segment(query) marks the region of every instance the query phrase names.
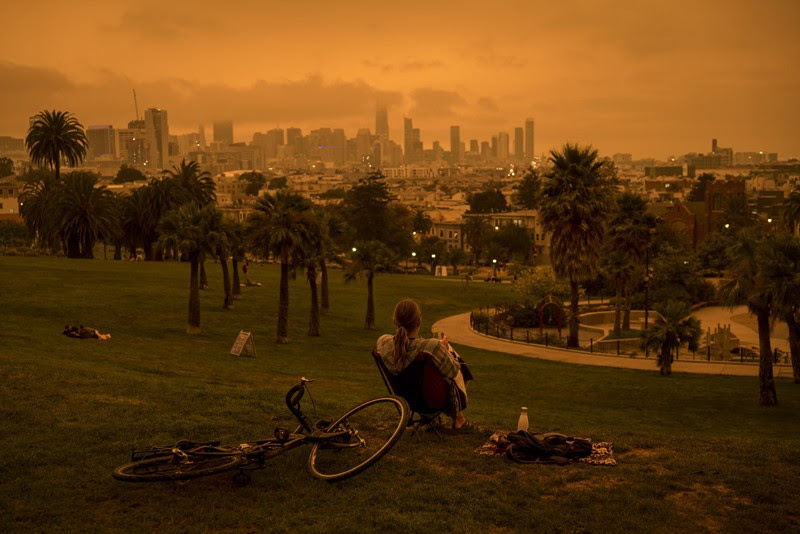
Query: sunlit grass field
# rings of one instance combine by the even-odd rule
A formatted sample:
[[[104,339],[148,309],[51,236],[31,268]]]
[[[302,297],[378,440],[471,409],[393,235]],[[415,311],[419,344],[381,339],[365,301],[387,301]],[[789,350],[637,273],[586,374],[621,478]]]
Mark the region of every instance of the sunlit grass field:
[[[322,318],[321,337],[307,337],[309,289],[302,274],[291,282],[290,345],[275,345],[278,270],[276,265],[253,265],[249,276],[264,287],[245,287],[233,310],[224,310],[219,264],[207,262],[210,287],[202,292],[201,336],[187,336],[188,264],[11,257],[0,257],[0,444],[0,531],[160,532],[363,531],[718,532],[770,532],[800,530],[800,385],[778,380],[778,408],[759,408],[757,379],[648,372],[567,365],[460,347],[476,378],[470,389],[468,415],[481,429],[472,435],[405,437],[382,461],[359,476],[333,485],[316,480],[304,470],[308,449],[299,449],[275,459],[245,487],[235,486],[229,473],[185,483],[127,484],[113,480],[110,471],[127,460],[131,447],[218,438],[230,444],[271,435],[274,426],[291,426],[282,396],[300,375],[317,379],[311,387],[318,417],[327,417],[386,391],[368,352],[379,334],[392,331],[391,311],[398,298],[413,297],[423,306],[423,330],[441,317],[508,300],[512,295],[509,285],[474,283],[466,289],[457,281],[418,275],[381,275],[375,278],[377,329],[363,329],[367,290],[362,282],[344,285],[340,270],[331,272],[331,312]],[[617,467],[522,465],[473,452],[493,431],[513,428],[521,405],[528,406],[532,430],[563,432],[614,443]],[[68,339],[60,334],[66,323],[80,323],[113,333],[110,341]],[[253,332],[258,356],[237,358],[228,353],[240,329]]]

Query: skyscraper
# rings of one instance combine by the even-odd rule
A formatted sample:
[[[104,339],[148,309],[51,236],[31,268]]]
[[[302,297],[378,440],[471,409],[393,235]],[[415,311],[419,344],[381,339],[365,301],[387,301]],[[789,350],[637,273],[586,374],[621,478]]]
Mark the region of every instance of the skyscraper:
[[[524,129],[521,127],[515,127],[514,144],[514,158],[518,161],[524,161],[525,157],[524,150]]]
[[[169,163],[169,130],[166,110],[155,108],[150,108],[145,111],[145,136],[149,150],[147,165],[148,169],[163,169],[168,167]]]
[[[233,131],[233,124],[231,120],[222,120],[213,122],[213,138],[214,142],[220,142],[228,145],[233,144],[234,140]]]
[[[115,156],[115,132],[113,126],[109,125],[104,125],[100,126],[89,126],[86,132],[86,136],[88,141],[88,158],[93,159],[105,155]]]
[[[534,158],[534,119],[528,118],[525,122],[525,161],[527,167],[532,162]]]
[[[461,162],[461,157],[460,127],[455,125],[454,125],[450,127],[450,146],[451,160],[452,164],[457,165]]]
[[[388,114],[385,106],[379,106],[376,111],[376,125],[375,129],[376,135],[379,139],[388,139],[389,135]]]
[[[414,159],[414,141],[413,122],[411,118],[404,118],[404,159],[405,163],[413,163]]]
[[[497,158],[502,162],[506,162],[509,158],[509,136],[507,132],[500,132],[498,135],[498,141]]]

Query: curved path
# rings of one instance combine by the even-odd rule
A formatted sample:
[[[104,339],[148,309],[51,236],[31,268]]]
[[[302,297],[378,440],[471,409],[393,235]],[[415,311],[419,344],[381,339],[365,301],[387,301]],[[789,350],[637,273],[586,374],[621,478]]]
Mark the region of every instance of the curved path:
[[[475,332],[470,327],[469,312],[443,319],[433,324],[432,329],[433,333],[444,333],[452,343],[488,350],[534,358],[583,365],[593,365],[653,371],[657,370],[655,359],[636,358],[547,347],[500,339]],[[707,362],[700,360],[678,360],[674,361],[672,368],[673,372],[685,372],[723,375],[758,376],[758,363],[718,362]],[[792,377],[791,365],[780,364],[773,367],[775,377]]]

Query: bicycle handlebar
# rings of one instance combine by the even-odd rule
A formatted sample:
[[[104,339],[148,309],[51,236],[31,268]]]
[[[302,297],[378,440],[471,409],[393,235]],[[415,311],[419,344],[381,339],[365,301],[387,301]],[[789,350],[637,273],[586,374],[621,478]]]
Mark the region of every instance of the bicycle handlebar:
[[[304,430],[310,433],[314,430],[312,423],[302,412],[299,405],[301,400],[305,393],[307,383],[313,382],[315,380],[301,377],[300,382],[292,387],[287,393],[285,399],[287,406],[290,411],[300,423]]]

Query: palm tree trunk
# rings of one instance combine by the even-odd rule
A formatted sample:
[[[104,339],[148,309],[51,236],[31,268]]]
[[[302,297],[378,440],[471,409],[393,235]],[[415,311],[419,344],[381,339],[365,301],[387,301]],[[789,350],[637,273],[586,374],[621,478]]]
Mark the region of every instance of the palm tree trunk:
[[[794,381],[796,384],[800,384],[800,325],[796,319],[794,311],[790,311],[785,318],[789,331],[789,342]]]
[[[567,343],[567,347],[579,347],[578,328],[579,293],[579,283],[575,280],[570,280],[571,299],[570,308],[569,329],[569,333]]]
[[[200,331],[200,311],[199,280],[198,274],[199,266],[199,258],[198,253],[190,253],[190,285],[189,308],[187,333],[192,334],[198,334]]]
[[[367,309],[365,321],[365,329],[371,329],[375,326],[374,297],[373,283],[374,273],[370,269],[367,274],[367,286],[368,292]]]
[[[114,260],[121,260],[122,258],[122,242],[120,241],[116,241],[114,245],[115,249],[114,250]]]
[[[227,259],[221,248],[219,246],[217,251],[221,267],[223,280],[224,300],[223,307],[230,310],[233,306],[233,295],[231,289],[231,285]]]
[[[241,295],[241,284],[239,274],[238,262],[234,256],[232,259],[232,269],[233,273],[232,288],[232,294],[235,298]]]
[[[312,266],[307,269],[307,278],[309,283],[311,300],[311,304],[308,335],[311,336],[320,336],[320,309],[318,299],[318,293],[316,279],[316,268]]]
[[[619,338],[621,333],[621,319],[622,297],[622,293],[620,288],[619,283],[615,283],[615,305],[614,309],[615,313],[614,320],[614,327],[613,331],[615,337]]]
[[[321,313],[326,314],[330,307],[329,298],[328,273],[326,263],[324,259],[320,260],[321,284]]]
[[[205,257],[201,252],[199,262],[199,285],[200,289],[204,289],[208,288],[208,281],[204,263],[205,263]]]
[[[282,344],[288,343],[288,321],[289,299],[289,287],[288,289],[289,276],[288,248],[284,246],[281,256],[281,269],[279,295],[279,301],[278,314],[276,342]]]
[[[773,373],[773,356],[771,348],[770,333],[770,315],[768,307],[758,307],[756,310],[760,353],[759,370],[760,405],[765,407],[778,405]]]
[[[660,375],[671,375],[671,363],[672,355],[671,353],[672,349],[666,341],[662,346],[660,355],[659,359]]]
[[[623,289],[622,289],[624,305],[623,306],[623,311],[622,330],[630,330],[630,322],[631,300],[630,284],[631,283],[627,282],[623,284]]]

